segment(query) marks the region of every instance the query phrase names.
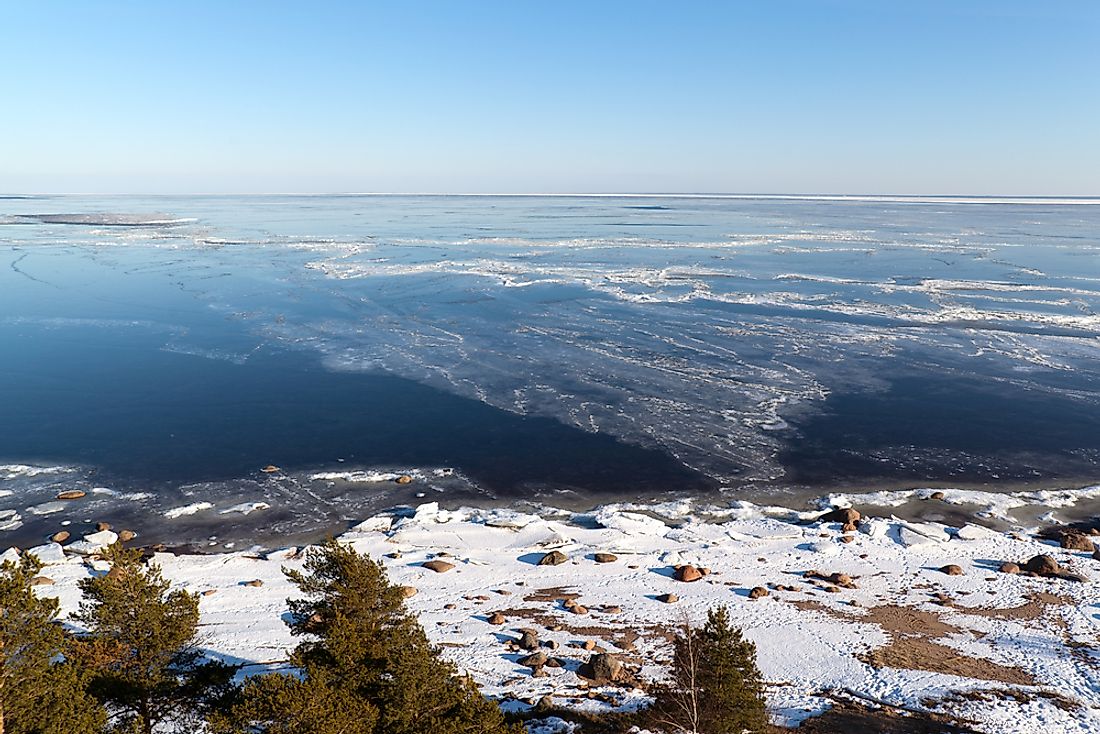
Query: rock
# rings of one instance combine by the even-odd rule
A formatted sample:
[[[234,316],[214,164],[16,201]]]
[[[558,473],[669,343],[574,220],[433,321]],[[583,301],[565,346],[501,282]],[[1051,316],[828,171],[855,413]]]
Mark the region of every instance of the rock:
[[[50,537],[50,541],[54,543],[62,543],[68,540],[71,536],[69,532],[63,530],[56,533]]]
[[[757,586],[751,589],[749,593],[749,598],[753,600],[768,596],[769,592],[766,588]]]
[[[129,530],[125,529],[118,532],[118,540],[123,542],[127,542],[134,539],[136,536],[136,532]]]
[[[443,573],[452,569],[455,568],[454,564],[444,561],[436,559],[427,561],[421,564],[423,567],[428,569],[437,573]]]
[[[585,641],[582,646],[585,651],[591,651],[595,650],[596,646],[596,642],[590,639]]]
[[[54,585],[54,580],[48,577],[42,576],[34,576],[30,581],[30,586]]]
[[[544,555],[539,561],[537,565],[542,566],[554,566],[559,565],[568,561],[568,557],[562,552],[555,550]]]
[[[1060,544],[1063,549],[1083,551],[1094,553],[1097,549],[1093,541],[1087,536],[1078,532],[1066,532],[1060,536]]]
[[[545,647],[549,649],[554,650],[558,649],[560,645],[556,640],[549,640],[544,643]]]
[[[851,523],[846,523],[842,526],[841,531],[847,533],[851,532],[855,532],[858,528],[858,523],[854,522],[849,522]]]
[[[403,585],[397,587],[398,591],[402,598],[410,598],[418,593],[418,589],[413,586]]]
[[[1020,573],[1021,569],[1019,565],[1015,563],[1011,562],[1005,562],[999,567],[999,571],[1003,573],[1010,574],[1016,574]]]
[[[941,501],[945,499],[945,493],[941,491],[935,491],[928,496],[928,499],[933,500]]]
[[[573,613],[579,615],[586,615],[590,612],[587,608],[579,604],[575,604],[568,609]]]
[[[61,500],[74,500],[84,498],[87,494],[81,490],[67,490],[61,492],[56,495],[56,499]]]
[[[675,603],[679,601],[679,597],[675,594],[671,593],[666,593],[656,597],[658,601],[665,603]]]
[[[949,564],[940,568],[939,570],[946,575],[954,576],[965,575],[963,570],[958,564]]]
[[[394,480],[396,484],[402,485],[406,485],[412,483],[413,479],[410,475],[404,474],[399,476]]]
[[[610,563],[614,562],[618,560],[617,556],[613,554],[604,552],[595,553],[593,559],[598,563]]]
[[[259,588],[258,587],[263,587],[264,583],[261,579],[254,579],[246,582],[242,582],[242,586]]]
[[[855,541],[855,537],[850,535],[845,535],[839,538],[840,542],[845,543],[851,543]]]
[[[270,474],[280,472],[280,467],[273,465],[267,465],[261,469],[261,472]]]
[[[690,564],[687,564],[676,567],[674,574],[675,579],[682,582],[692,582],[701,579],[703,576],[699,569]]]
[[[614,654],[606,653],[598,653],[591,656],[588,661],[580,666],[577,673],[598,683],[618,682],[625,678],[622,664]]]
[[[835,522],[843,524],[858,523],[861,518],[861,514],[853,508],[838,508],[825,513],[818,517],[816,521],[823,522]]]
[[[523,657],[516,661],[521,665],[532,668],[540,668],[549,662],[549,656],[544,652],[539,651]]]
[[[526,650],[536,650],[539,646],[539,641],[537,635],[533,629],[526,629],[522,631],[521,636],[518,642],[519,647]]]
[[[108,531],[112,529],[110,523],[104,522],[98,522],[95,526],[97,531],[101,532],[104,531]]]
[[[211,596],[217,593],[217,589],[207,589],[202,592],[202,596],[206,597]]]
[[[505,624],[506,620],[505,616],[500,612],[494,612],[489,616],[487,620],[489,624],[496,625],[501,625]]]
[[[858,588],[849,575],[844,573],[837,572],[828,576],[826,579],[837,586],[851,589],[854,588]]]
[[[1023,566],[1023,570],[1040,575],[1047,576],[1058,575],[1061,571],[1061,567],[1053,558],[1047,555],[1037,555],[1027,561]]]

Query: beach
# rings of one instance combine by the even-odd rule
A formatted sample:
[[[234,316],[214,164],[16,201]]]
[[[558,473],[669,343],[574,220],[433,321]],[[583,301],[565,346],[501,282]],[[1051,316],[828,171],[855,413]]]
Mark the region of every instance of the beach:
[[[740,501],[708,506],[685,498],[676,502],[605,505],[581,514],[544,507],[537,513],[498,508],[444,510],[435,501],[366,518],[339,539],[383,563],[392,582],[407,588],[407,601],[436,645],[507,710],[528,711],[545,699],[567,711],[594,712],[632,709],[647,704],[646,688],[664,677],[673,637],[685,622],[698,623],[716,606],[727,606],[733,623],[756,643],[771,717],[780,726],[792,726],[845,703],[934,713],[982,732],[1075,732],[1100,724],[1100,704],[1092,684],[1100,565],[1083,546],[1068,549],[1038,535],[1039,527],[992,530],[990,520],[1010,521],[1013,508],[1044,501],[1051,507],[1047,528],[1060,511],[1100,495],[1100,487],[1045,494],[918,490],[820,498],[817,508],[801,512]],[[200,644],[214,658],[241,665],[241,677],[280,668],[294,642],[282,620],[292,588],[282,570],[300,567],[307,549],[299,547],[208,554],[153,552],[151,557],[175,586],[201,594]],[[29,550],[45,561],[39,592],[59,597],[64,616],[76,611],[79,579],[106,569],[96,550],[117,536],[110,529]],[[848,526],[852,505],[881,507],[912,502],[967,510],[975,521],[954,526],[874,514]],[[583,678],[582,663],[607,652],[623,665],[620,681]],[[1059,565],[1056,575],[1028,573],[1028,560],[1046,554]],[[545,731],[571,731],[568,724],[548,721]],[[520,647],[525,630],[533,633],[537,647]],[[542,652],[546,662],[530,667],[532,652]]]

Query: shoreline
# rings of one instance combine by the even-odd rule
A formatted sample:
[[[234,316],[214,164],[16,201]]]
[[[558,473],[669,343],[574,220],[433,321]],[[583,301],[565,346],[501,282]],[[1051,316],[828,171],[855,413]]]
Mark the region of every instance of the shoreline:
[[[913,482],[902,480],[843,481],[828,485],[745,485],[707,490],[625,491],[594,492],[571,488],[533,487],[526,496],[494,493],[452,468],[340,465],[300,470],[257,471],[252,476],[221,482],[127,486],[108,480],[85,467],[0,464],[0,480],[27,477],[38,483],[6,490],[0,482],[0,547],[37,545],[62,529],[80,536],[102,521],[137,533],[140,544],[203,553],[248,549],[269,550],[288,543],[309,544],[346,532],[364,518],[435,500],[451,510],[508,508],[532,512],[587,514],[606,506],[630,506],[640,510],[685,500],[713,512],[744,503],[803,512],[839,502],[851,502],[910,521],[941,521],[973,514],[975,520],[999,530],[1035,527],[1043,516],[1054,512],[1062,523],[1080,522],[1100,514],[1100,495],[1087,491],[1100,485],[1094,478],[1009,480],[994,484],[939,481]],[[919,498],[935,490],[951,494],[953,502],[928,504]],[[62,500],[58,496],[73,489],[83,493],[78,499]],[[1007,503],[1012,508],[989,513],[985,508]]]
[[[713,606],[723,603],[757,646],[774,721],[790,726],[830,707],[834,691],[845,689],[888,702],[977,722],[991,732],[1072,731],[1100,725],[1100,700],[1089,681],[1098,629],[1090,609],[1100,606],[1100,564],[1084,552],[1062,549],[1024,529],[997,531],[973,522],[956,525],[908,521],[875,511],[847,532],[838,522],[816,521],[824,507],[803,512],[737,500],[722,508],[702,507],[684,499],[656,504],[606,504],[583,514],[547,507],[540,514],[504,508],[441,509],[436,501],[367,518],[340,538],[384,563],[393,583],[414,588],[408,600],[433,642],[508,710],[527,710],[547,695],[565,709],[593,712],[619,710],[645,704],[644,689],[584,681],[577,669],[594,651],[616,653],[640,681],[660,680],[670,634],[686,613],[697,622]],[[261,553],[245,551],[204,555],[156,553],[152,557],[176,585],[201,594],[203,644],[212,655],[258,672],[283,658],[292,641],[280,618],[291,590],[280,569],[302,563],[301,546]],[[106,570],[94,550],[114,534],[110,530],[66,547],[50,543],[32,551],[47,561],[41,593],[59,596],[65,615],[77,608],[79,579]],[[936,499],[925,489],[916,501],[1002,516],[1024,497],[952,491]],[[563,664],[538,676],[519,662],[518,633],[533,628]],[[1085,582],[998,572],[1002,561],[1023,562],[1038,554],[1048,554]],[[1100,486],[1044,495],[1053,507],[1100,498]],[[834,505],[905,500],[896,492],[831,497]],[[693,582],[676,581],[676,567],[688,564],[710,572]],[[567,556],[561,565],[537,565],[544,555],[555,550]],[[431,559],[451,567],[438,574],[421,565]],[[597,563],[595,553],[613,553],[613,562]],[[961,575],[942,571],[955,564]]]

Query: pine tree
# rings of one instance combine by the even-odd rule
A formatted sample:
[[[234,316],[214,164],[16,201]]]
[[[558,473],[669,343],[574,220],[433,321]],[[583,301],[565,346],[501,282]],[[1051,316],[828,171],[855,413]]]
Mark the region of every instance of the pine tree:
[[[290,663],[300,671],[301,679],[276,674],[254,677],[247,682],[231,716],[214,724],[224,731],[257,731],[273,734],[305,732],[312,734],[425,734],[518,734],[523,729],[507,726],[497,705],[485,699],[468,677],[464,677],[431,646],[417,620],[405,609],[400,591],[389,583],[380,564],[332,540],[308,554],[303,571],[287,570],[286,575],[306,597],[289,601],[291,633],[304,638],[291,655]],[[311,722],[309,727],[289,727],[288,721]]]
[[[227,689],[233,669],[219,662],[207,660],[197,645],[198,597],[183,590],[172,590],[156,564],[143,565],[140,552],[115,543],[104,552],[112,568],[107,574],[80,581],[84,597],[77,619],[90,630],[78,646],[79,660],[92,674],[90,690],[111,708],[114,730],[144,734],[153,734],[163,722],[178,725],[199,721]]]
[[[653,725],[678,734],[739,734],[765,732],[769,726],[760,673],[756,664],[756,648],[754,643],[744,639],[741,632],[730,625],[728,613],[723,606],[708,612],[708,622],[701,628],[693,628],[685,621],[683,632],[675,641],[671,683],[656,690],[654,704],[647,714]]]
[[[85,692],[83,675],[69,662],[60,658],[67,650],[67,639],[62,627],[57,622],[58,604],[55,598],[39,598],[32,589],[32,580],[42,568],[36,558],[24,555],[19,564],[7,562],[0,566],[0,734],[65,734],[72,732],[91,734],[102,731],[106,720],[105,711]]]

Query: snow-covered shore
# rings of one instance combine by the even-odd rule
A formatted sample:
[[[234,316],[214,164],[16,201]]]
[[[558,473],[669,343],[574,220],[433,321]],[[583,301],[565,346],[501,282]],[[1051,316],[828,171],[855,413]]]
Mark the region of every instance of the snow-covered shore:
[[[703,508],[686,501],[656,505],[609,505],[581,514],[546,509],[534,515],[505,509],[442,509],[435,503],[369,518],[341,538],[384,563],[393,582],[415,589],[408,601],[434,642],[506,708],[523,708],[550,694],[556,704],[591,710],[641,705],[646,695],[633,687],[601,686],[579,677],[577,669],[594,651],[614,652],[643,680],[661,677],[670,635],[686,618],[699,623],[712,606],[727,605],[733,620],[758,645],[759,666],[769,684],[768,702],[776,722],[790,726],[830,706],[828,694],[843,689],[896,705],[945,712],[971,721],[977,730],[992,732],[1075,732],[1100,730],[1100,696],[1094,683],[1100,600],[1100,564],[1084,551],[1064,550],[1021,529],[1002,532],[971,523],[956,527],[884,517],[863,518],[857,530],[844,532],[840,523],[815,521],[816,513],[739,502],[723,508]],[[201,642],[211,653],[256,672],[279,663],[294,644],[284,623],[285,599],[296,594],[281,570],[301,566],[301,548],[262,553],[239,552],[208,555],[156,554],[155,560],[175,584],[201,593]],[[79,605],[78,580],[105,568],[90,552],[114,534],[107,530],[65,547],[53,543],[31,550],[47,562],[41,593],[57,595],[67,616]],[[1085,581],[1000,572],[1003,561],[1022,562],[1045,553]],[[536,675],[518,661],[528,653],[514,645],[525,627],[534,630],[548,655],[563,662]],[[836,506],[887,505],[929,495],[910,492],[829,498]],[[696,581],[674,579],[676,566],[710,570]],[[978,503],[997,499],[950,494],[927,502]],[[553,549],[568,557],[559,565],[537,565]],[[437,573],[421,565],[434,558],[453,568]],[[959,576],[943,572],[947,565],[959,566]],[[1097,493],[1091,488],[1079,491],[1083,500]],[[490,623],[499,611],[503,624]]]

